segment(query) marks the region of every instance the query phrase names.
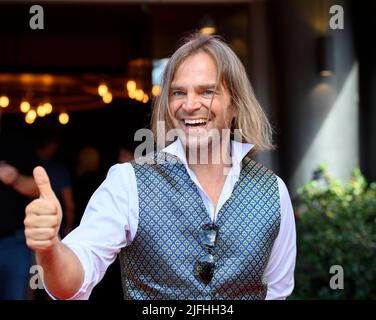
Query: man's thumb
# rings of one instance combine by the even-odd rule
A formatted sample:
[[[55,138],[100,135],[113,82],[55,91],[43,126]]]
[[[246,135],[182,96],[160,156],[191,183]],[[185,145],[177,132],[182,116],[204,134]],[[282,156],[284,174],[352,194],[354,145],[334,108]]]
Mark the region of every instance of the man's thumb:
[[[44,168],[40,166],[39,166],[35,168],[34,167],[33,173],[34,179],[40,193],[40,197],[46,199],[54,199],[56,198],[55,194],[52,189],[51,186],[49,178]]]

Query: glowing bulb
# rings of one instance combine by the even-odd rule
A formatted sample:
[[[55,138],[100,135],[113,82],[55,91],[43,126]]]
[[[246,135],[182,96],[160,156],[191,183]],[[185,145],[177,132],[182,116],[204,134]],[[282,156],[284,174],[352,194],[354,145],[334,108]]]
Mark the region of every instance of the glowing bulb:
[[[128,80],[126,86],[128,91],[131,92],[135,91],[136,89],[136,82],[132,80]]]
[[[147,94],[144,94],[142,101],[143,103],[147,103],[149,100],[149,98]]]
[[[50,114],[52,112],[53,108],[52,104],[48,102],[43,104],[44,108],[46,114]]]
[[[40,117],[44,117],[46,115],[46,111],[44,107],[44,105],[39,105],[37,108],[37,115]]]
[[[29,123],[28,121],[32,121],[30,123],[34,122],[35,118],[36,120],[37,115],[36,111],[32,109],[30,110],[26,113],[25,118],[26,122]]]
[[[9,98],[6,96],[1,96],[0,99],[0,107],[4,108],[8,107],[9,103]]]
[[[35,119],[36,118],[31,118],[27,116],[27,113],[25,116],[25,121],[27,124],[31,124],[34,123]]]
[[[139,89],[135,91],[135,99],[138,101],[142,101],[144,96],[144,91],[141,89]]]
[[[31,107],[29,102],[25,101],[22,101],[20,105],[20,109],[23,113],[27,113],[30,109],[30,107]]]
[[[108,88],[106,84],[100,84],[98,87],[98,94],[103,97],[108,91]]]
[[[63,112],[59,114],[59,118],[58,118],[60,123],[63,125],[67,124],[69,121],[69,115],[65,112]]]
[[[128,94],[129,98],[134,99],[135,99],[135,91],[129,91]]]
[[[215,34],[216,30],[216,28],[212,26],[206,26],[200,29],[200,33],[204,34],[205,35],[210,35]]]
[[[109,92],[107,92],[102,98],[104,103],[108,104],[111,103],[111,102],[113,98],[112,94]]]
[[[161,87],[157,85],[154,85],[152,88],[152,95],[155,96],[159,96],[161,93]]]

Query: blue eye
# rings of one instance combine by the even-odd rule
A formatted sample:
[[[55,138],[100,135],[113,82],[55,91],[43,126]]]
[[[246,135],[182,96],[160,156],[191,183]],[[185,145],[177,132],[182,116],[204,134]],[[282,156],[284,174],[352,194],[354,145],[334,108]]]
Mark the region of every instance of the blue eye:
[[[175,91],[173,91],[171,95],[177,97],[185,95],[185,92],[177,90]]]
[[[204,91],[203,90],[203,95],[207,96],[211,96],[214,95],[215,91],[214,93],[214,90],[208,89]]]

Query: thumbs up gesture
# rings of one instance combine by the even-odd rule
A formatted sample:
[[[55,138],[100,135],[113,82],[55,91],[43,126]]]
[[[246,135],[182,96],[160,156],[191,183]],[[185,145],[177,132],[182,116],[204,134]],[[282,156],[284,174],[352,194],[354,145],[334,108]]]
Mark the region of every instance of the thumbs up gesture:
[[[26,241],[28,247],[36,251],[44,251],[50,249],[60,241],[58,235],[59,230],[62,218],[62,211],[61,206],[56,196],[51,187],[48,175],[42,167],[36,167],[33,172],[34,179],[40,193],[40,197],[29,204],[26,208],[26,215],[24,220]]]

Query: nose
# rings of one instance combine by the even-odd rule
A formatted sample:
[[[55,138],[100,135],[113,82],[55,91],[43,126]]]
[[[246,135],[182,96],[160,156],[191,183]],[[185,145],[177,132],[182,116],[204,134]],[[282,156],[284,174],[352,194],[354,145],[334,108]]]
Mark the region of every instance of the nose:
[[[201,104],[199,100],[195,94],[188,94],[186,100],[183,104],[182,106],[184,110],[188,113],[191,113],[201,108]]]

